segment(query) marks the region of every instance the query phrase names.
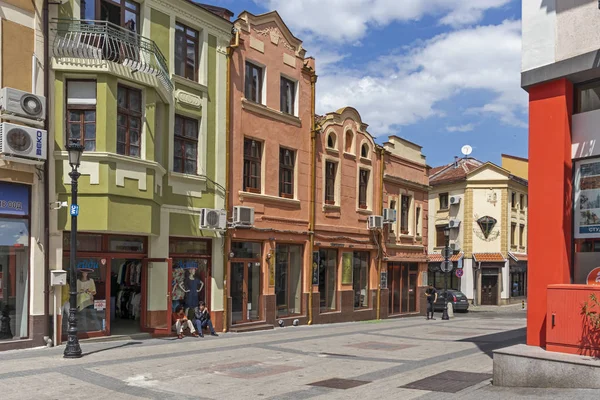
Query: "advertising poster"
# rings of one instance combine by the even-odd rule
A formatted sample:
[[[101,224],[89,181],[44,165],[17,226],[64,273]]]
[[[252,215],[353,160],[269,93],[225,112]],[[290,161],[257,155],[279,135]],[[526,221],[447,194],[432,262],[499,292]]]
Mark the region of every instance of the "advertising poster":
[[[342,284],[353,284],[353,252],[345,252],[342,256]]]
[[[581,161],[576,165],[574,184],[575,188],[574,211],[574,234],[575,238],[596,238],[600,237],[600,160]]]
[[[313,252],[312,275],[312,284],[315,285],[319,285],[319,258],[319,254],[318,250]]]

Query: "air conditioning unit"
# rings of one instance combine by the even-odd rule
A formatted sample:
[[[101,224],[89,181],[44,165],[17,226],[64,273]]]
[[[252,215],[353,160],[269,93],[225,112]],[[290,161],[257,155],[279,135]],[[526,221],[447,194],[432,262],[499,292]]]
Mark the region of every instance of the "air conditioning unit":
[[[450,248],[453,252],[457,252],[461,250],[460,245],[456,243],[452,243],[451,245],[450,243]]]
[[[14,124],[4,122],[0,124],[0,154],[40,160],[47,160],[46,146],[47,140],[47,131],[43,130]]]
[[[370,230],[378,229],[382,229],[384,220],[382,216],[369,216],[367,225]]]
[[[461,221],[456,219],[451,219],[449,222],[449,228],[459,228]]]
[[[462,197],[460,196],[450,196],[449,200],[449,204],[452,205],[458,205],[460,202]]]
[[[254,208],[250,207],[238,206],[233,207],[233,224],[239,226],[250,226],[254,225]]]
[[[45,97],[11,88],[2,88],[0,91],[0,106],[3,113],[12,114],[16,116],[38,120],[44,120],[46,117],[46,102]]]
[[[383,217],[384,223],[391,223],[396,222],[397,218],[397,210],[393,209],[385,208],[387,209],[383,209]]]
[[[205,208],[201,210],[200,219],[200,228],[205,229],[224,230],[227,226],[227,214],[225,210],[221,210]]]

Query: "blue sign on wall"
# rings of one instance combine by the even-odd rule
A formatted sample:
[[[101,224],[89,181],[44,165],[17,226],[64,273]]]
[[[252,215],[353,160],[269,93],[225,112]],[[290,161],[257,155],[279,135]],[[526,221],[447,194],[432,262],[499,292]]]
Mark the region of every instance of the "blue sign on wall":
[[[4,214],[25,216],[29,214],[29,186],[23,185],[4,183],[0,183],[0,214]]]

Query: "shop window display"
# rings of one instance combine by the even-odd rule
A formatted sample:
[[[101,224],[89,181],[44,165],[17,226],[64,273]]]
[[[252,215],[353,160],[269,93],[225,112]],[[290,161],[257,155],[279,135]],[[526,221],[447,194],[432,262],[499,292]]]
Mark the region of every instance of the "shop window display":
[[[173,260],[172,283],[172,311],[179,305],[183,305],[187,309],[198,307],[200,301],[204,301],[208,305],[207,287],[208,271],[208,260],[204,259],[193,259],[177,258]]]

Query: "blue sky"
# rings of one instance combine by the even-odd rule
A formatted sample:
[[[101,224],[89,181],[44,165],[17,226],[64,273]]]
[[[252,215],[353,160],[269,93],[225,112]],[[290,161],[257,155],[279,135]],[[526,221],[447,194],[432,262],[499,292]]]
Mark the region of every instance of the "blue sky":
[[[464,144],[474,147],[473,156],[483,161],[500,162],[500,154],[505,153],[527,158],[527,94],[520,89],[521,3],[516,0],[214,0],[211,4],[227,7],[237,15],[244,10],[260,13],[276,9],[295,35],[303,41],[308,54],[316,58],[319,80],[317,84],[317,112],[321,114],[348,105],[358,109],[371,132],[381,144],[388,135],[395,134],[422,145],[429,165],[435,166],[451,162]]]

